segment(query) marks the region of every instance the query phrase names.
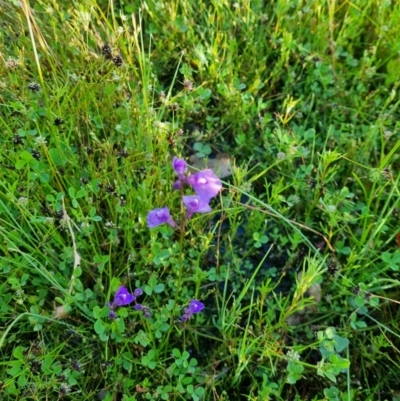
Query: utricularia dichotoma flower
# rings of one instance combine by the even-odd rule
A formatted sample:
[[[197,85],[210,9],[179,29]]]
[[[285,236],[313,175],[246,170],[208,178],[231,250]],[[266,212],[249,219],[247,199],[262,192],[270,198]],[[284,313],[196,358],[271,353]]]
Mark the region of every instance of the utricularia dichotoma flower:
[[[184,314],[183,314],[181,319],[185,322],[190,319],[192,315],[197,313],[201,312],[204,308],[205,307],[203,303],[197,300],[193,299],[190,302],[188,307],[184,309]]]
[[[110,308],[109,317],[112,319],[116,317],[115,309],[122,306],[126,306],[137,300],[135,299],[143,294],[143,291],[140,287],[134,290],[133,294],[130,293],[128,289],[124,286],[120,286],[115,294],[114,299],[112,303],[105,304]],[[136,303],[134,307],[137,311],[136,305],[141,305]],[[150,313],[146,316],[145,312],[145,316],[150,318]],[[146,311],[148,312],[147,306]]]
[[[209,204],[212,198],[218,195],[222,188],[222,184],[219,178],[215,175],[213,171],[209,169],[203,170],[191,175],[187,176],[187,165],[184,159],[174,157],[172,165],[178,179],[173,185],[174,189],[179,190],[185,185],[191,186],[197,195],[193,195],[183,196],[183,202],[187,209],[186,218],[187,220],[195,213],[206,213],[212,210]],[[177,225],[171,216],[168,207],[154,209],[149,212],[147,218],[147,223],[149,228],[157,227],[165,222],[175,229]]]
[[[154,209],[148,213],[147,218],[147,223],[149,228],[157,227],[158,226],[164,223],[168,224],[173,228],[177,227],[177,225],[170,214],[169,208],[167,207],[163,207],[165,208],[158,208]]]

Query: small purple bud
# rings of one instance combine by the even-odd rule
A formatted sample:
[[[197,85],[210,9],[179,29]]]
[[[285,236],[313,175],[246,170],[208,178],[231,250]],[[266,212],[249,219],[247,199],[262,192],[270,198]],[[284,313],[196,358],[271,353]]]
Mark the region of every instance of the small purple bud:
[[[114,319],[116,318],[116,314],[114,310],[110,310],[108,317],[110,319]]]
[[[184,180],[178,179],[180,180],[178,180],[173,184],[173,188],[176,190],[180,190],[182,187],[184,183]]]
[[[185,322],[191,317],[189,315],[185,313],[185,314],[182,315],[181,320]]]
[[[139,304],[135,304],[137,305],[134,305],[134,309],[138,311],[144,310],[143,309],[143,305]]]
[[[142,295],[143,294],[143,290],[140,288],[138,288],[134,290],[133,295],[136,297],[138,297]]]
[[[184,159],[182,159],[175,157],[174,156],[172,164],[174,170],[178,176],[179,178],[183,177],[187,170],[187,165]]]
[[[144,316],[147,318],[150,318],[151,317],[151,313],[147,310],[144,312]]]
[[[148,213],[147,218],[147,223],[149,228],[153,228],[165,223],[169,224],[172,228],[176,228],[178,226],[177,225],[171,216],[168,207],[163,207],[165,208],[158,208],[154,209]]]

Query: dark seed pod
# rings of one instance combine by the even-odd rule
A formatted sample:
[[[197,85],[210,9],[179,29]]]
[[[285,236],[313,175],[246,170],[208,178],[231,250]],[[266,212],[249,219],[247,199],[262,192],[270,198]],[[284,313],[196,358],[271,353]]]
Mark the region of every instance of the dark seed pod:
[[[326,263],[327,265],[327,270],[330,276],[333,277],[338,273],[339,269],[337,261],[333,258],[332,257],[328,259]]]
[[[108,184],[106,187],[106,192],[110,194],[114,194],[115,193],[115,189],[112,185]]]
[[[36,372],[40,371],[42,363],[36,359],[34,359],[29,362],[30,368],[32,372]]]
[[[79,372],[83,371],[82,370],[82,366],[81,363],[77,360],[73,360],[71,363],[71,368],[76,371]]]
[[[129,154],[126,149],[123,149],[118,152],[118,156],[125,158],[126,158],[130,155]]]
[[[55,211],[55,215],[56,219],[61,220],[63,219],[64,215],[64,214],[63,210],[61,210],[56,212]]]
[[[55,118],[54,122],[53,122],[55,126],[59,126],[63,124],[64,124],[64,120],[59,117]]]
[[[15,136],[14,134],[13,141],[14,145],[16,145],[23,144],[23,140],[22,137],[17,134]]]
[[[112,58],[112,62],[118,67],[119,67],[123,64],[123,60],[121,56],[122,55],[114,55]]]
[[[34,149],[31,152],[32,156],[37,160],[39,161],[41,157],[40,152]]]
[[[40,91],[41,88],[39,84],[33,82],[28,84],[28,90],[29,88],[32,92],[36,92]]]
[[[112,50],[110,45],[108,44],[104,44],[101,49],[101,52],[103,56],[107,59],[112,59]]]
[[[307,182],[307,183],[310,188],[311,189],[315,189],[317,185],[317,181],[313,178],[311,176]]]

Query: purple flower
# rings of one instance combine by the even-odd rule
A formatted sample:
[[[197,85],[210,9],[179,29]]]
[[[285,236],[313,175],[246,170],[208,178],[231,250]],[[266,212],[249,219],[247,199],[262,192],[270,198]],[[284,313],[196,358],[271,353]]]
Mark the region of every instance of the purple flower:
[[[116,292],[114,300],[111,307],[115,307],[128,305],[134,301],[135,297],[131,294],[130,294],[128,290],[125,286],[121,286]]]
[[[190,319],[193,314],[201,312],[205,307],[203,303],[197,300],[193,299],[192,299],[189,304],[189,307],[184,309],[184,314],[183,314],[181,319],[185,322]]]
[[[191,314],[198,313],[202,311],[205,307],[203,303],[197,300],[193,299],[190,302],[189,307],[190,308],[188,308]]]
[[[215,175],[213,171],[209,169],[207,169],[198,172],[186,178],[187,183],[192,186],[194,190],[197,194],[201,198],[208,203],[210,199],[214,197],[219,193],[222,188],[222,184],[219,178]]]
[[[194,213],[206,213],[212,211],[211,207],[209,206],[208,202],[205,201],[200,197],[196,195],[191,195],[189,196],[183,196],[183,202],[185,205],[187,209],[186,218],[189,219],[193,214]]]
[[[184,159],[180,159],[174,156],[173,160],[172,165],[175,172],[178,175],[179,179],[173,184],[173,188],[177,190],[180,190],[186,181],[185,172],[186,174],[187,169],[187,165]]]
[[[173,168],[176,173],[181,180],[184,179],[185,174],[187,170],[187,165],[184,159],[180,159],[176,157],[174,157],[172,162]]]
[[[178,226],[177,225],[171,216],[168,207],[163,207],[165,208],[158,208],[154,209],[148,213],[147,218],[147,223],[149,228],[153,228],[165,223],[169,224],[172,228],[176,228]]]
[[[107,301],[105,305],[110,308],[109,317],[110,319],[114,319],[116,316],[114,309],[121,306],[125,306],[135,301],[137,297],[142,296],[143,292],[141,288],[136,288],[132,295],[125,286],[120,286],[117,291],[115,295],[113,303],[108,302]]]

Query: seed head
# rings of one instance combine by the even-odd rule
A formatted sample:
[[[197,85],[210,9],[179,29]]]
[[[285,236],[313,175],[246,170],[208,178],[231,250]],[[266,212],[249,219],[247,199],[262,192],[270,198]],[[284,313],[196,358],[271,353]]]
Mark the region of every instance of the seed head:
[[[112,59],[112,49],[110,45],[108,44],[104,44],[101,49],[101,52],[103,56],[107,59]]]
[[[119,55],[114,55],[112,58],[112,62],[118,67],[122,66],[123,62],[123,60],[121,56],[121,55],[117,54]]]
[[[29,88],[32,92],[36,92],[40,91],[41,88],[39,84],[34,82],[28,84],[28,90]]]

